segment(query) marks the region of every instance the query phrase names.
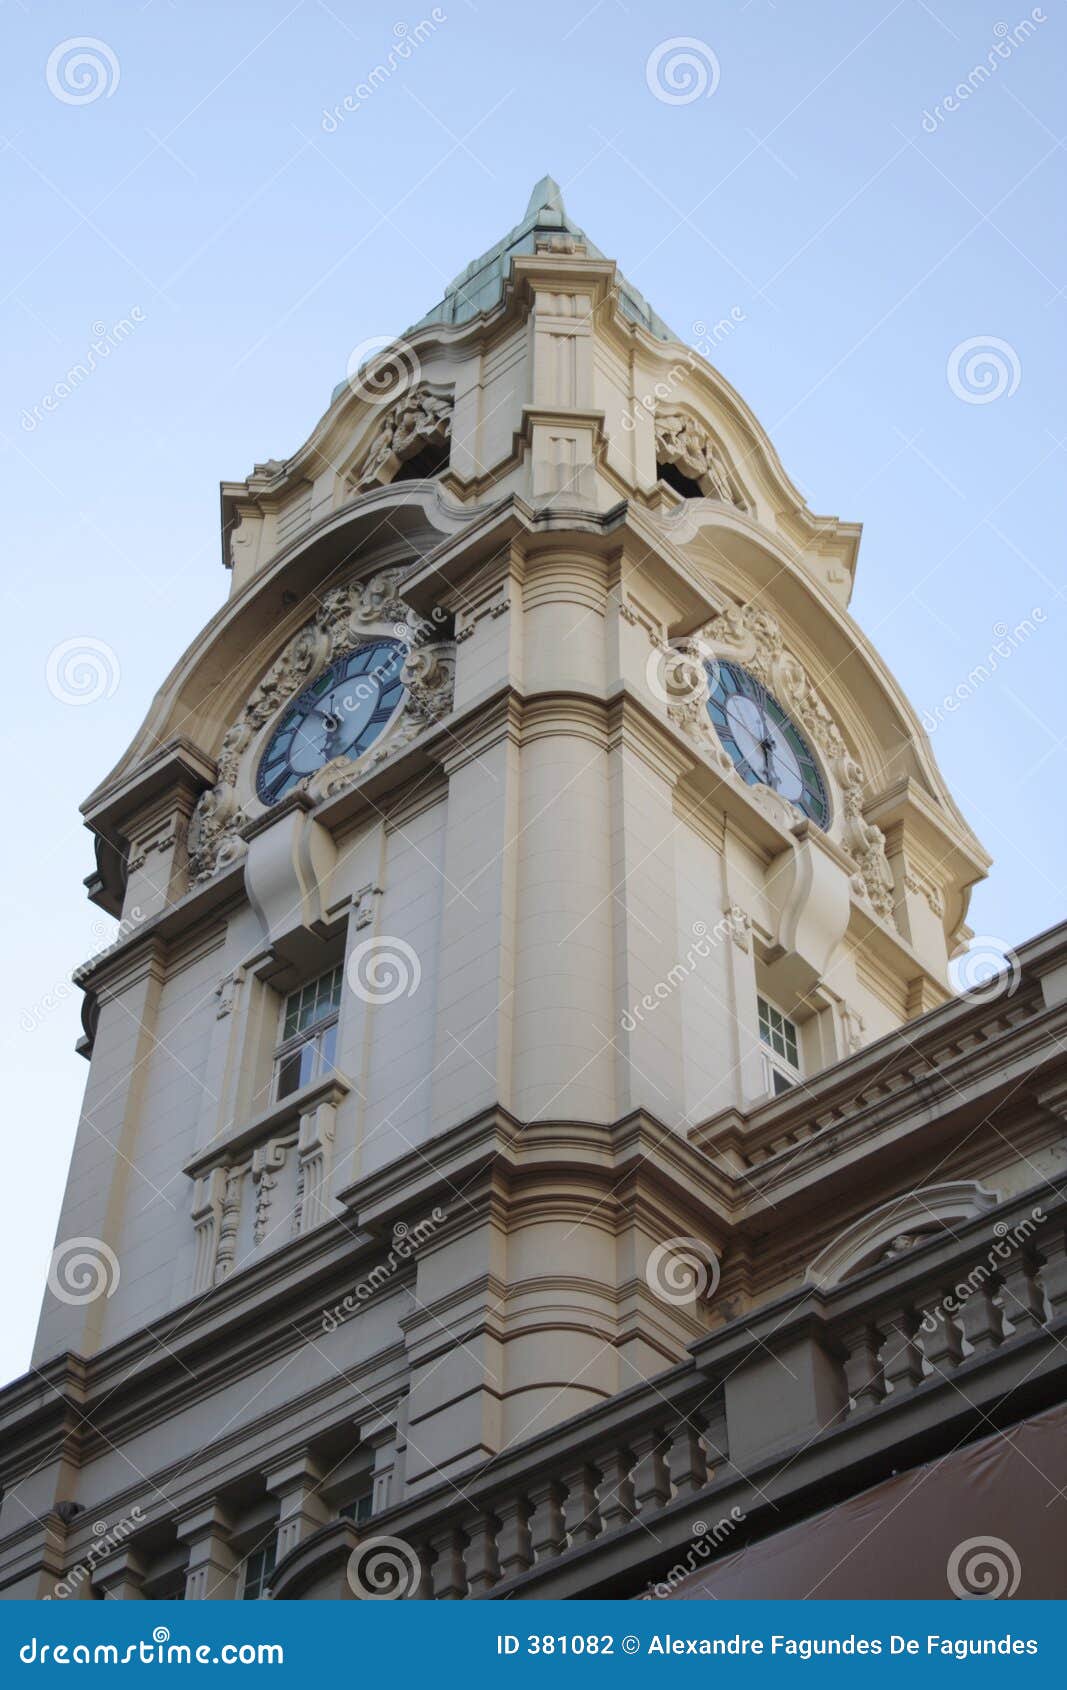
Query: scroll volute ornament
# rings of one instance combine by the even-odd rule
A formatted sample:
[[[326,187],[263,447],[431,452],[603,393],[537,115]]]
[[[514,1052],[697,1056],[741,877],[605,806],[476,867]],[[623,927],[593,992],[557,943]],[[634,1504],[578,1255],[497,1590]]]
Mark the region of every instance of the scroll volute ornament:
[[[850,884],[855,895],[867,902],[878,918],[896,926],[894,880],[886,855],[884,833],[864,817],[865,772],[849,751],[838,726],[813,686],[802,663],[786,648],[779,623],[769,611],[752,603],[730,607],[706,625],[681,655],[690,671],[693,661],[706,661],[714,651],[726,651],[746,666],[796,719],[818,747],[832,771],[841,795],[842,818],[841,843],[855,869]],[[680,707],[670,707],[670,714],[691,734],[695,729],[714,742],[714,760],[733,776],[733,764],[720,745],[701,701],[692,695]]]

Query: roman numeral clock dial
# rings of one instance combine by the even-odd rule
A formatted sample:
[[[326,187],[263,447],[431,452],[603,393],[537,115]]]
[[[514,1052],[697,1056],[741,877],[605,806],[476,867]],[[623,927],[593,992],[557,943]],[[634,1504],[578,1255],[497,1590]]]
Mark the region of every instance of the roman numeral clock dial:
[[[806,737],[773,695],[748,671],[734,663],[720,662],[706,665],[711,687],[707,708],[720,740],[747,785],[765,784],[796,805],[823,830],[829,825],[830,807],[824,781]]]
[[[294,700],[271,735],[258,767],[256,787],[260,800],[270,806],[291,791],[299,782],[339,756],[356,760],[374,743],[399,709],[405,693],[402,672],[408,648],[399,641],[378,640],[359,647],[339,658]]]

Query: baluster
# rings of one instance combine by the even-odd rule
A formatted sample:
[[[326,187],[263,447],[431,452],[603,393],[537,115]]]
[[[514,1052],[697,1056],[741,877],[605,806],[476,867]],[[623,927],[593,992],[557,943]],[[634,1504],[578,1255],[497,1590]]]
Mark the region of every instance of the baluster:
[[[704,1483],[709,1485],[715,1477],[719,1463],[728,1461],[728,1432],[723,1404],[719,1399],[705,1411],[691,1412],[689,1416],[690,1422],[702,1429],[701,1439],[706,1467]]]
[[[432,1589],[434,1598],[438,1600],[460,1599],[466,1595],[467,1587],[462,1548],[463,1540],[459,1532],[453,1527],[432,1538],[431,1543],[435,1556],[431,1570]]]
[[[1045,1260],[1041,1273],[1042,1284],[1049,1304],[1051,1322],[1067,1313],[1067,1238],[1061,1225],[1041,1239],[1041,1247]]]
[[[528,1523],[528,1507],[524,1497],[515,1497],[494,1504],[494,1510],[500,1523],[497,1535],[497,1548],[502,1579],[507,1579],[527,1570],[534,1564]]]
[[[599,1514],[605,1534],[619,1530],[629,1524],[635,1512],[634,1490],[630,1477],[633,1458],[629,1449],[613,1449],[596,1459],[602,1477],[598,1489]]]
[[[885,1397],[885,1382],[879,1356],[881,1340],[877,1330],[867,1322],[842,1334],[842,1341],[848,1352],[845,1368],[846,1385],[849,1395],[855,1402],[855,1413],[878,1405]]]
[[[881,1322],[885,1335],[882,1357],[883,1372],[886,1383],[899,1393],[914,1389],[923,1379],[922,1354],[915,1340],[918,1322],[913,1310],[906,1308],[896,1311]]]
[[[564,1524],[571,1546],[591,1542],[602,1530],[596,1495],[597,1473],[589,1464],[584,1463],[564,1474],[564,1480],[567,1490],[564,1506]]]
[[[498,1524],[494,1516],[482,1513],[467,1528],[468,1546],[465,1553],[468,1595],[475,1599],[485,1597],[501,1576],[497,1545]]]
[[[975,1354],[987,1353],[1001,1345],[1003,1334],[1003,1321],[1001,1313],[994,1301],[994,1285],[987,1282],[978,1287],[966,1300],[961,1301],[960,1318],[964,1336]]]
[[[660,1428],[656,1427],[640,1435],[632,1444],[635,1463],[633,1471],[633,1487],[635,1502],[640,1513],[656,1512],[666,1506],[670,1499],[670,1481],[665,1458],[665,1440]]]
[[[701,1491],[707,1483],[707,1461],[697,1426],[692,1420],[682,1420],[672,1433],[667,1459],[667,1464],[670,1482],[676,1495],[689,1495]]]
[[[949,1312],[942,1299],[923,1317],[916,1337],[921,1340],[922,1349],[932,1368],[934,1377],[942,1377],[959,1365],[962,1355],[962,1337],[957,1315]]]
[[[1002,1311],[1014,1329],[1011,1336],[1021,1336],[1042,1328],[1044,1321],[1044,1303],[1040,1288],[1036,1281],[1036,1261],[1027,1251],[1020,1251],[1000,1273],[1003,1290]]]
[[[539,1483],[530,1488],[529,1497],[532,1507],[530,1522],[530,1537],[535,1563],[558,1556],[566,1546],[566,1542],[560,1486],[554,1478]]]

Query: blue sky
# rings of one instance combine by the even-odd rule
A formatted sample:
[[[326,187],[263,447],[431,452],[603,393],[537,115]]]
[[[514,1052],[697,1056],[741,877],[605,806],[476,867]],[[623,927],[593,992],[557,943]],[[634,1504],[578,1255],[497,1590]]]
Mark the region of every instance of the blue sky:
[[[301,444],[361,340],[401,332],[439,297],[447,280],[521,218],[534,180],[551,171],[575,217],[685,339],[736,309],[743,315],[716,360],[763,421],[814,510],[865,523],[853,610],[920,710],[934,713],[1010,628],[1032,626],[934,730],[935,750],[960,805],[997,861],[971,909],[974,928],[1012,945],[1067,915],[1062,849],[1064,360],[1063,6],[994,10],[962,0],[674,5],[448,0],[434,12],[338,0],[7,4],[5,21],[3,338],[8,371],[0,436],[6,540],[6,651],[3,1050],[9,1097],[5,1283],[26,1288],[21,1307],[6,1306],[0,1377],[25,1366],[84,1078],[70,968],[107,940],[109,924],[82,896],[92,852],[76,806],[125,748],[163,675],[227,591],[218,542],[218,483]],[[90,704],[65,703],[55,683],[69,641],[106,649],[103,694]],[[424,17],[434,25],[340,123],[334,112]],[[67,397],[56,387],[101,337],[110,349]],[[693,83],[665,81],[682,37],[694,41]],[[61,46],[91,36],[86,83]],[[968,342],[991,351],[967,377]]]

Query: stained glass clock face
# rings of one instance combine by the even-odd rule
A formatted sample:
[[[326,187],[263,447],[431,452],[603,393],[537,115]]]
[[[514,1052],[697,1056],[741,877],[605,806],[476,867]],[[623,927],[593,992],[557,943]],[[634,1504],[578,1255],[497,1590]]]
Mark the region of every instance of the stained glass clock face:
[[[307,776],[339,756],[356,759],[376,740],[400,706],[405,690],[401,672],[409,649],[398,641],[381,640],[367,643],[337,659],[322,675],[293,701],[272,734],[259,764],[256,786],[258,796],[267,805],[275,803]]]
[[[806,737],[760,681],[739,665],[723,662],[707,665],[711,690],[706,708],[722,743],[746,783],[767,785],[798,807],[821,828],[829,826],[830,808],[824,783]]]

